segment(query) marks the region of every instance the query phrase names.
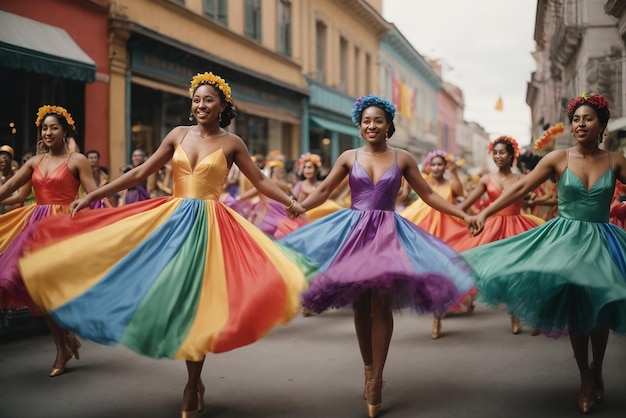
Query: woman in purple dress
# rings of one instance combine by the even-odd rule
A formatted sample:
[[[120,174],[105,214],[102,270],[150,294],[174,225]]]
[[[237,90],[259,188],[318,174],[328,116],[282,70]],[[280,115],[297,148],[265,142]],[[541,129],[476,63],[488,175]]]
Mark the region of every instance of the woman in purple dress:
[[[392,310],[410,307],[422,313],[431,312],[442,313],[455,304],[473,285],[471,270],[458,253],[441,241],[403,218],[393,210],[403,176],[426,203],[437,209],[464,219],[467,215],[433,191],[423,178],[413,157],[407,152],[388,146],[387,140],[395,131],[393,120],[395,108],[389,101],[370,95],[357,99],[352,110],[352,120],[359,128],[365,146],[347,151],[340,155],[328,176],[301,204],[302,209],[309,210],[323,203],[347,175],[352,195],[352,206],[338,211],[303,227],[288,235],[281,242],[307,256],[319,266],[319,274],[313,277],[309,289],[303,293],[303,306],[318,313],[332,307],[337,308],[352,304],[358,342],[365,369],[365,382],[364,395],[369,417],[376,417],[382,404],[383,369],[393,330]]]

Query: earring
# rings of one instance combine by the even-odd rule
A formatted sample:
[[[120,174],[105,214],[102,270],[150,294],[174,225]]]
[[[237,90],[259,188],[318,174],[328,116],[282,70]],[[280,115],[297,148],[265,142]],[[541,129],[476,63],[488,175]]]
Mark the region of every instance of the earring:
[[[222,113],[221,111],[218,115],[218,120],[221,124],[222,118]]]
[[[193,115],[190,111],[189,117],[190,118],[188,118],[190,122],[193,121]]]
[[[388,141],[388,132],[386,132],[385,137],[385,141]]]

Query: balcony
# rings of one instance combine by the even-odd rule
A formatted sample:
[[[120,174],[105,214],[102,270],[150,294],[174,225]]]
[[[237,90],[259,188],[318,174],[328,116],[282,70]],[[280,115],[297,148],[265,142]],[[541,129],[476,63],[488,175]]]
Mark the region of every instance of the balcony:
[[[563,22],[558,22],[554,35],[551,42],[550,51],[550,58],[555,61],[564,66],[568,64],[577,50],[582,38],[582,32],[580,27],[574,24],[566,24]]]

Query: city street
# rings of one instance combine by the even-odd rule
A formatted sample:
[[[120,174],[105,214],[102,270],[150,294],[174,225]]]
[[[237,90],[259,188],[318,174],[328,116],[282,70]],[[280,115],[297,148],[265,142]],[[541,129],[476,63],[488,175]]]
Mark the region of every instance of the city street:
[[[511,334],[508,314],[478,305],[474,314],[445,318],[440,340],[431,340],[432,317],[403,312],[395,314],[395,329],[386,369],[381,418],[537,417],[581,417],[576,406],[578,375],[568,338],[550,339],[542,336],[532,337],[526,327],[520,335]],[[363,398],[363,372],[353,327],[351,310],[340,310],[309,318],[298,317],[288,326],[275,328],[268,336],[253,345],[230,352],[207,357],[203,373],[206,389],[205,408],[198,418],[290,417],[307,418],[321,417],[362,418],[367,416]],[[42,334],[0,343],[0,417],[93,418],[127,417],[174,418],[180,416],[180,403],[186,375],[184,361],[145,359],[123,347],[106,347],[83,341],[80,360],[70,360],[66,374],[53,378],[46,376],[56,354],[50,335]],[[606,401],[592,410],[592,416],[607,418],[625,417],[626,411],[626,339],[611,334],[605,364]]]

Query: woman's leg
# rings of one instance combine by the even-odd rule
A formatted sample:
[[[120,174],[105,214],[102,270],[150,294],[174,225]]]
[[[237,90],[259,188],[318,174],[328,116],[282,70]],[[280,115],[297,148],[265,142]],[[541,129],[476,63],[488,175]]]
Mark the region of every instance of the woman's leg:
[[[587,335],[579,336],[571,333],[572,331],[570,328],[570,340],[573,350],[575,359],[579,370],[581,382],[577,403],[581,412],[586,413],[590,412],[592,406],[596,396],[594,383],[592,374],[589,366],[588,349],[590,337]]]
[[[64,373],[67,362],[72,358],[72,350],[68,346],[66,336],[66,331],[57,324],[49,315],[45,315],[46,322],[49,328],[55,344],[57,352],[55,361],[49,373],[49,377],[54,377]]]
[[[202,398],[204,394],[204,386],[201,380],[201,374],[204,361],[204,357],[201,361],[191,361],[187,360],[186,363],[188,378],[184,391],[182,406],[182,417],[184,418],[196,416],[196,412],[203,409],[203,402]]]
[[[376,291],[372,291],[371,298],[371,311],[372,325],[371,330],[372,352],[372,370],[370,378],[367,385],[367,395],[368,413],[370,417],[375,417],[380,409],[382,401],[383,371],[387,356],[393,331],[393,316],[391,306],[391,297],[387,295],[381,295]]]
[[[604,383],[602,373],[604,357],[609,337],[609,326],[602,326],[592,331],[590,336],[591,341],[593,361],[592,366],[592,371],[596,392],[596,397],[598,401],[602,401],[604,398]]]
[[[355,328],[359,347],[364,366],[372,366],[372,325],[371,302],[371,291],[368,291],[359,296],[359,297],[353,304],[353,309]]]

